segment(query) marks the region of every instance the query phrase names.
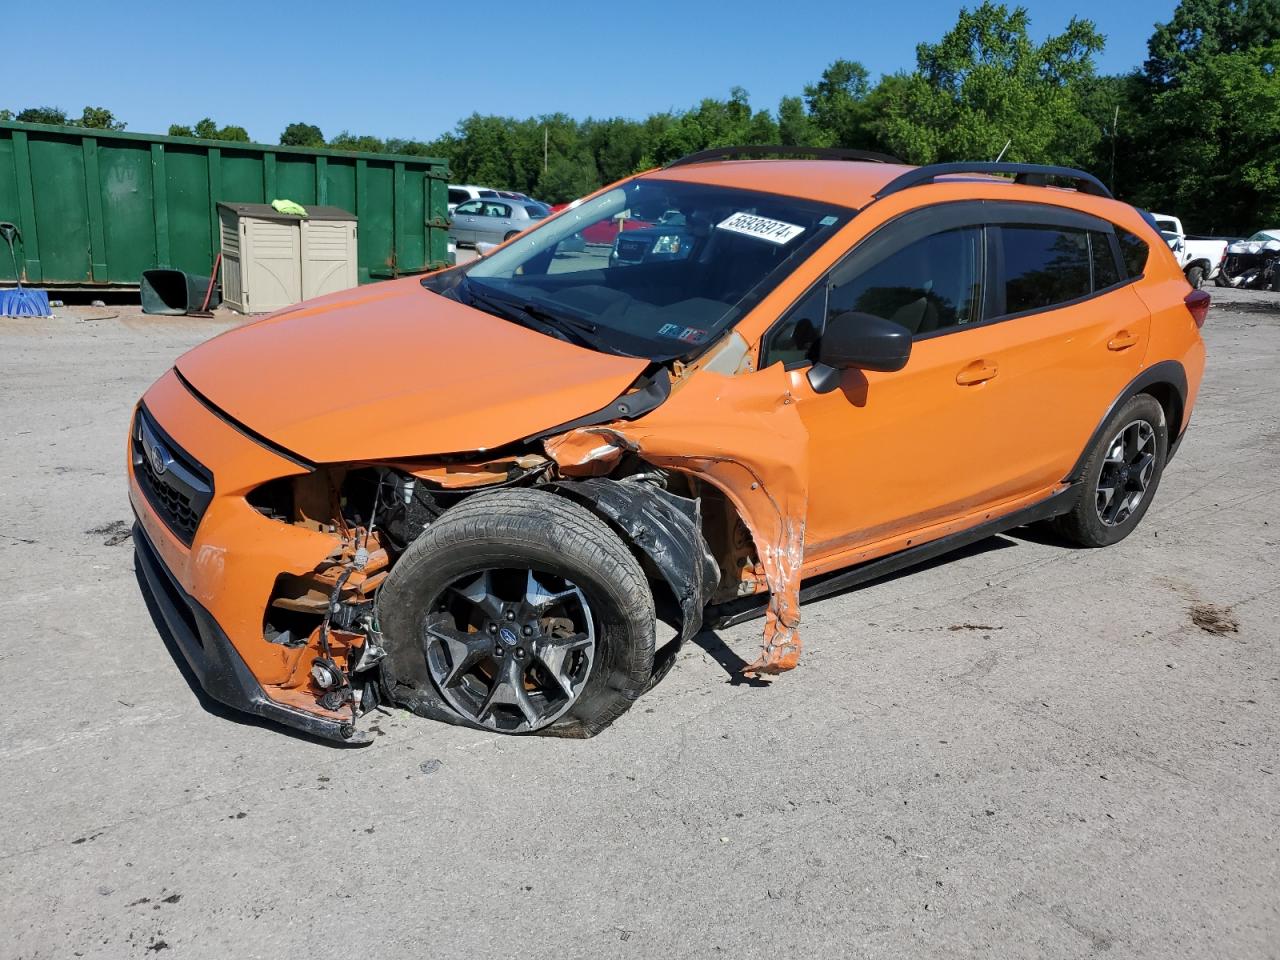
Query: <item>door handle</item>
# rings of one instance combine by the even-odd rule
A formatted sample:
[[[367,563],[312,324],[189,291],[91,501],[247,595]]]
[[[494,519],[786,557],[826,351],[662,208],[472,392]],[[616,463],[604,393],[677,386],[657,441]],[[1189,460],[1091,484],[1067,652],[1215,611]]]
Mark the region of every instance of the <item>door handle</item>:
[[[993,379],[998,374],[998,367],[994,362],[983,360],[976,360],[961,369],[956,376],[956,382],[960,385],[976,385]]]
[[[1112,351],[1122,351],[1138,344],[1139,336],[1126,330],[1122,330],[1112,337],[1107,343],[1107,348]]]

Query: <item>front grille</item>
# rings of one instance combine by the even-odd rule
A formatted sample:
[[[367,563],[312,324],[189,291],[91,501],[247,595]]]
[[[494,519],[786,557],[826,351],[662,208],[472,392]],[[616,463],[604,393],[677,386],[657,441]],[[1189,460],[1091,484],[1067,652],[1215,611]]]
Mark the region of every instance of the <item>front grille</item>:
[[[631,240],[619,238],[616,245],[616,256],[619,261],[630,263],[637,263],[643,261],[648,250],[649,244],[647,240]]]
[[[137,483],[152,507],[163,522],[185,545],[190,546],[197,528],[213,495],[213,479],[209,471],[183,450],[163,431],[143,407],[138,406],[131,432],[131,458]]]

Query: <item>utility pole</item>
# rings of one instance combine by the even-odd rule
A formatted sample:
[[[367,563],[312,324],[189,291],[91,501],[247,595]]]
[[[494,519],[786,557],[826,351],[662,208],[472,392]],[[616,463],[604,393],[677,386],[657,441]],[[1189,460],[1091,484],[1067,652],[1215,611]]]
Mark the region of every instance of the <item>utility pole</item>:
[[[1112,134],[1111,167],[1109,181],[1109,186],[1112,191],[1117,191],[1115,176],[1116,144],[1118,133],[1118,126],[1119,104],[1116,104],[1113,120]]]

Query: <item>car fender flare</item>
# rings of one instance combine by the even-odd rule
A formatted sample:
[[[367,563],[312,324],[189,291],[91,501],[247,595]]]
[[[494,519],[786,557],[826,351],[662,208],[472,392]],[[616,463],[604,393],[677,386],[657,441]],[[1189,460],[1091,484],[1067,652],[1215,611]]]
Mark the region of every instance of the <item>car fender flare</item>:
[[[1151,392],[1151,387],[1169,387],[1175,392],[1178,402],[1179,419],[1185,421],[1186,400],[1188,388],[1185,370],[1182,364],[1175,360],[1165,360],[1152,365],[1143,371],[1128,384],[1109,405],[1091,434],[1074,466],[1064,479],[1065,483],[1077,483],[1083,479],[1086,464],[1108,421],[1120,406],[1138,393]],[[1169,426],[1170,438],[1166,461],[1172,457],[1182,433],[1183,423],[1172,423],[1172,417]]]
[[[580,503],[603,518],[631,547],[649,560],[669,587],[681,610],[681,628],[677,637],[656,653],[652,685],[667,672],[682,644],[701,629],[704,611],[719,581],[720,569],[702,533],[701,500],[677,496],[658,485],[647,481],[599,477],[557,481],[545,486]]]

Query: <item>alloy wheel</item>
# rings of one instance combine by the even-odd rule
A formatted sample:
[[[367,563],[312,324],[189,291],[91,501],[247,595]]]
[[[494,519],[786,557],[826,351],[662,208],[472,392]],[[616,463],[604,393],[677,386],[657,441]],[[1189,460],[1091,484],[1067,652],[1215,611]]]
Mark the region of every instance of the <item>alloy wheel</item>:
[[[476,725],[506,733],[527,733],[546,727],[567,712],[585,687],[595,658],[596,640],[592,612],[583,592],[568,579],[532,569],[488,569],[454,580],[433,602],[423,630],[427,663],[432,679],[450,706]]]
[[[1156,437],[1154,428],[1146,420],[1134,420],[1121,429],[1108,446],[1096,488],[1095,503],[1098,516],[1103,524],[1110,527],[1119,526],[1131,517],[1142,501],[1154,475],[1156,459]]]

